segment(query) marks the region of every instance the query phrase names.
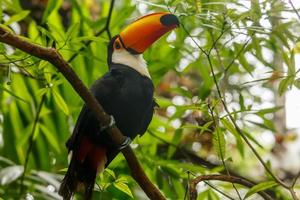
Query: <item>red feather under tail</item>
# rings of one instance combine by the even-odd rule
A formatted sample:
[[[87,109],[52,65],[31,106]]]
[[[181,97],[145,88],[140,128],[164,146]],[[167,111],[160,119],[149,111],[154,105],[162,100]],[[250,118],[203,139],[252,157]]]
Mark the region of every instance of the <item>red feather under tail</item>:
[[[59,194],[63,197],[64,200],[70,200],[76,191],[81,190],[83,185],[84,191],[84,199],[89,200],[92,198],[92,194],[94,186],[96,175],[101,172],[102,172],[105,167],[107,161],[106,154],[106,147],[99,147],[93,144],[89,138],[85,137],[81,141],[79,150],[76,154],[72,155],[71,161],[67,172],[62,182],[59,190]]]

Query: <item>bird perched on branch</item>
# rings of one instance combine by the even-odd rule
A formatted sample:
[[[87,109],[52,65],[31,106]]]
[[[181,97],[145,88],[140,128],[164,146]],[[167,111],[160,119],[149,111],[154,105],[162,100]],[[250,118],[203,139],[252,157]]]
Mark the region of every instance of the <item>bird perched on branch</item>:
[[[68,150],[71,154],[71,160],[67,171],[59,190],[59,194],[65,199],[70,199],[79,188],[84,188],[84,199],[91,199],[95,181],[97,174],[103,171],[121,150],[129,144],[131,139],[135,138],[138,134],[142,135],[146,130],[152,118],[154,109],[156,103],[153,99],[153,93],[154,87],[144,59],[142,53],[167,32],[179,26],[179,22],[176,16],[172,14],[163,12],[165,13],[155,13],[144,16],[138,19],[128,26],[118,35],[112,38],[108,46],[108,54],[107,59],[109,71],[92,85],[91,90],[93,94],[109,115],[115,120],[115,124],[128,139],[122,146],[116,146],[106,131],[108,127],[102,127],[89,107],[83,106],[72,135],[67,143]]]

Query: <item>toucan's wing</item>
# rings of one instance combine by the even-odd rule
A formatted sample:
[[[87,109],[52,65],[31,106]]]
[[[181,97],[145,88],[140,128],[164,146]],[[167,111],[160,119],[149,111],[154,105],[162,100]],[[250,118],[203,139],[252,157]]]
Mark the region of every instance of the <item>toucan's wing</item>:
[[[121,75],[119,75],[117,71],[112,70],[99,79],[92,85],[91,90],[92,94],[94,95],[101,105],[106,105],[106,107],[109,107],[112,98],[118,95],[120,89],[120,85],[122,81]],[[91,136],[98,133],[100,129],[100,124],[91,110],[91,109],[84,105],[81,111],[77,121],[71,137],[69,139],[66,144],[69,151],[74,150],[75,147],[77,147],[83,135],[89,135]],[[104,111],[109,112],[109,109]]]

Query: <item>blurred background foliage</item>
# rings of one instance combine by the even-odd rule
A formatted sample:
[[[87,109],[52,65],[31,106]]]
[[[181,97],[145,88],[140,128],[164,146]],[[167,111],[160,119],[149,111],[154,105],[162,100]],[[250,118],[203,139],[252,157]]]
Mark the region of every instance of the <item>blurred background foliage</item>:
[[[128,0],[116,1],[110,18],[109,29],[96,36],[106,25],[111,1],[104,0],[1,0],[0,13],[1,26],[7,26],[14,32],[33,42],[45,46],[57,48],[66,60],[70,59],[74,54],[78,54],[71,62],[72,67],[87,86],[107,71],[106,54],[106,46],[109,40],[109,32],[114,35],[119,33],[122,28],[136,18],[147,13],[162,11],[170,11],[176,14],[182,23],[181,27],[160,40],[144,53],[156,90],[155,95],[159,107],[146,134],[132,143],[135,152],[148,176],[169,199],[187,199],[188,181],[201,174],[229,173],[260,183],[273,181],[241,137],[229,117],[231,116],[274,173],[287,182],[292,182],[299,170],[299,149],[289,156],[288,146],[298,140],[297,130],[291,130],[286,125],[285,92],[293,88],[300,88],[299,69],[296,65],[295,59],[300,50],[299,36],[300,28],[297,8],[293,9],[290,1],[270,0],[190,0],[184,1],[174,0],[156,1]],[[0,43],[0,199],[59,199],[57,189],[68,164],[65,142],[71,133],[83,103],[61,74],[56,71],[49,63]],[[146,199],[145,195],[130,175],[127,163],[120,154],[98,178],[93,199]],[[230,183],[211,181],[198,185],[199,199],[227,199],[222,192],[237,200],[238,194]],[[282,186],[272,183],[266,187],[274,199],[291,199],[290,195]],[[213,66],[216,81],[230,113],[226,113],[220,99],[209,63]],[[235,185],[242,197],[247,193],[249,188]],[[260,195],[254,194],[247,199],[260,199]],[[26,164],[25,176],[22,175]],[[300,188],[296,183],[295,189]]]

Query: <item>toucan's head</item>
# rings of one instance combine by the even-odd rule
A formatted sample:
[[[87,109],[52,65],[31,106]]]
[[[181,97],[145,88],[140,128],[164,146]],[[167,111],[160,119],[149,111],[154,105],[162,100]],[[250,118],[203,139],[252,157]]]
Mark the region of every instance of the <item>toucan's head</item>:
[[[141,73],[141,67],[146,68],[146,65],[141,55],[144,51],[150,47],[153,43],[166,33],[171,30],[179,26],[179,22],[178,18],[174,15],[165,11],[160,13],[153,13],[142,17],[138,19],[129,25],[118,35],[112,38],[108,47],[108,64],[110,65],[113,63],[126,65],[135,69]],[[143,65],[145,66],[138,66]]]

